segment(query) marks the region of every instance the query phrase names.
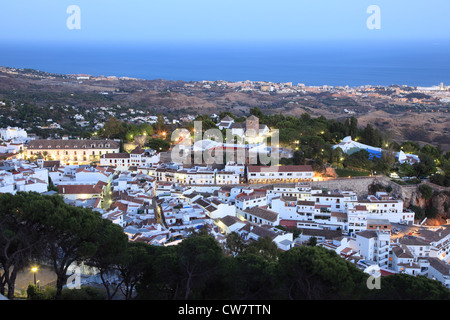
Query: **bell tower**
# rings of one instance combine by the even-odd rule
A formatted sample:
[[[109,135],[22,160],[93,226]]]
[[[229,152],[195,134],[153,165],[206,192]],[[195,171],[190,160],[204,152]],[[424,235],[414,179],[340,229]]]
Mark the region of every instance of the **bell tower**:
[[[253,137],[258,136],[259,134],[259,118],[253,115],[252,115],[246,119],[246,133],[245,131],[246,136]]]

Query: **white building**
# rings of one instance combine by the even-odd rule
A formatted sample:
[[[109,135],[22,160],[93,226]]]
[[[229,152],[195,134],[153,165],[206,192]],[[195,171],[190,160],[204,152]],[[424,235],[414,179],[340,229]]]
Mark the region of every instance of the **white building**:
[[[348,192],[342,192],[338,191],[334,192],[329,191],[325,192],[320,190],[320,193],[316,191],[311,193],[311,199],[315,201],[316,206],[323,208],[328,208],[330,212],[346,212],[347,208],[346,204],[352,201],[356,201],[357,197],[356,193],[347,191]]]
[[[314,202],[306,203],[304,200],[302,208],[304,209],[300,212],[300,210],[298,207],[298,201],[296,197],[277,197],[272,199],[271,204],[271,209],[279,214],[279,220],[308,220],[304,213],[307,211],[312,215],[314,206]],[[310,207],[313,210],[309,211]]]
[[[195,194],[194,198],[197,199],[192,202],[192,204],[199,205],[210,219],[220,219],[228,215],[235,216],[236,212],[236,207],[223,202],[215,197],[211,197],[206,199]]]
[[[48,191],[49,177],[49,173],[47,169],[38,167],[36,164],[21,160],[10,160],[3,163],[4,169],[0,171],[0,193],[9,193],[14,194],[19,191],[44,193]]]
[[[62,195],[65,199],[70,200],[86,199],[97,198],[103,198],[105,188],[108,187],[106,183],[99,181],[96,185],[88,184],[60,184],[57,186],[58,190],[58,193]]]
[[[191,171],[191,170],[187,171],[185,175],[185,179],[184,183],[188,185],[214,185],[215,183],[215,175],[214,171],[205,169],[200,169]]]
[[[246,176],[245,175],[245,165],[243,164],[231,163],[227,163],[225,166],[224,171],[231,172],[232,172],[241,176],[242,177]]]
[[[432,229],[428,229],[420,230],[420,235],[419,233],[418,238],[422,239],[431,244],[430,255],[432,257],[436,257],[449,263],[450,261],[450,225],[444,225]]]
[[[300,200],[305,200],[307,201],[311,199],[311,188],[309,182],[303,182],[301,183],[275,184],[264,186],[262,188],[267,190],[267,195],[269,200],[278,197],[294,197]]]
[[[119,170],[128,170],[130,166],[137,167],[137,169],[142,168],[150,168],[156,166],[160,161],[160,154],[155,152],[152,150],[146,150],[138,147],[129,153],[113,153],[103,154],[100,158],[100,166],[111,166],[116,168]]]
[[[216,224],[220,229],[223,234],[227,235],[233,232],[237,232],[241,229],[246,225],[245,221],[242,220],[233,215],[227,215],[221,218],[220,218],[215,221]]]
[[[0,137],[3,141],[16,140],[26,140],[27,138],[27,133],[24,129],[16,127],[8,127],[6,128],[1,128],[0,131]]]
[[[312,167],[309,165],[297,165],[275,166],[253,166],[249,165],[247,168],[247,181],[251,184],[263,184],[286,183],[295,183],[303,181],[312,181],[314,174]]]
[[[413,211],[408,210],[404,210],[403,201],[399,199],[395,199],[389,196],[389,194],[385,192],[377,192],[376,195],[369,195],[366,200],[354,202],[354,205],[366,206],[367,210],[367,218],[374,219],[386,219],[393,223],[400,223],[413,224],[415,215]]]
[[[4,154],[1,156],[5,156],[5,154],[17,155],[18,154],[25,150],[23,143],[15,142],[8,141],[8,142],[0,144],[0,154]],[[21,157],[20,155],[19,159]]]
[[[285,232],[273,228],[269,228],[266,226],[259,226],[251,222],[246,221],[246,226],[240,229],[238,233],[242,236],[244,240],[252,240],[257,241],[261,238],[269,238],[276,244],[278,248],[285,251],[291,249],[294,245],[293,234],[289,232]]]
[[[259,224],[274,226],[280,225],[279,224],[279,217],[278,213],[268,209],[259,207],[257,206],[253,206],[255,207],[246,208],[243,212],[244,218],[249,221]]]
[[[107,183],[111,183],[112,177],[115,171],[110,169],[106,167],[81,167],[76,170],[75,175],[75,181],[80,182],[88,182],[94,184],[99,181],[102,181]]]
[[[361,205],[357,205],[347,210],[347,217],[348,221],[347,228],[344,229],[350,234],[354,234],[367,229],[367,210],[366,206]]]
[[[391,249],[390,238],[390,233],[379,231],[367,230],[356,233],[355,246],[354,250],[358,251],[359,255],[365,259],[370,261],[375,262],[381,267],[387,268],[389,264],[389,253]]]
[[[216,174],[216,179],[215,183],[221,185],[238,185],[240,182],[240,175],[232,171],[217,171]]]
[[[436,258],[429,258],[428,260],[430,264],[428,272],[428,277],[435,280],[440,281],[446,288],[450,289],[450,265],[444,261],[441,260]]]
[[[405,273],[411,275],[419,275],[421,272],[421,268],[414,256],[410,251],[407,246],[402,245],[398,246],[393,246],[391,258],[392,258],[392,264],[391,268],[395,271],[399,273]]]
[[[225,116],[225,117],[221,119],[220,124],[219,122],[218,127],[220,130],[225,129],[229,129],[234,122],[234,119],[229,116]]]
[[[256,206],[267,206],[268,202],[267,201],[266,191],[258,189],[254,190],[249,188],[242,189],[242,192],[235,197],[235,204],[236,208],[242,211],[243,211],[248,208],[250,208]]]

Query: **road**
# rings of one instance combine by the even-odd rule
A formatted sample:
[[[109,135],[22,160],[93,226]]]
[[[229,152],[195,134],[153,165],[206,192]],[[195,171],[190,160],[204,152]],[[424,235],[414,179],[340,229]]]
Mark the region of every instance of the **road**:
[[[413,236],[415,231],[419,230],[420,227],[413,225],[404,225],[396,223],[391,223],[392,229],[396,228],[400,229],[400,232],[397,234],[391,233],[391,239],[395,239],[400,238],[411,233]]]
[[[155,215],[157,222],[167,228],[167,226],[163,212],[160,205],[157,202],[157,197],[155,196],[153,196],[152,201],[152,203],[154,210]]]

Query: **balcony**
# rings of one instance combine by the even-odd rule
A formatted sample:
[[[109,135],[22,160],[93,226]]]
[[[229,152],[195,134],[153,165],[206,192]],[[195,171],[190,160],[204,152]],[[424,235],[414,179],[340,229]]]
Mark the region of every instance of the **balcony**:
[[[426,259],[418,259],[418,262],[421,267],[429,267],[430,265],[429,261]]]
[[[376,254],[379,256],[388,255],[389,255],[389,250],[381,250],[379,249]]]
[[[378,241],[380,242],[375,242],[374,244],[374,248],[385,249],[383,248],[388,248],[390,244],[388,241]]]
[[[380,266],[383,265],[387,265],[389,262],[389,257],[387,254],[386,256],[378,257],[377,256],[377,261]]]
[[[324,215],[316,215],[315,214],[314,219],[323,220],[330,220],[330,216]]]

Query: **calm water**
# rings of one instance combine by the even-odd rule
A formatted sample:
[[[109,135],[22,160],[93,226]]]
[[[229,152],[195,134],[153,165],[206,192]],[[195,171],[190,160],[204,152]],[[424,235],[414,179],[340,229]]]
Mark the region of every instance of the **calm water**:
[[[31,68],[54,73],[127,76],[145,79],[158,79],[191,81],[208,80],[222,80],[235,81],[246,80],[303,83],[307,85],[343,85],[356,86],[369,84],[378,85],[405,84],[409,85],[430,86],[441,83],[450,84],[450,43],[424,42],[359,43],[355,42],[307,43],[275,43],[181,44],[146,44],[98,45],[0,44],[0,66]]]

